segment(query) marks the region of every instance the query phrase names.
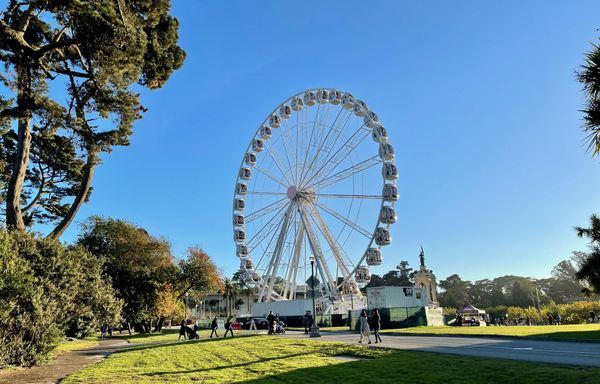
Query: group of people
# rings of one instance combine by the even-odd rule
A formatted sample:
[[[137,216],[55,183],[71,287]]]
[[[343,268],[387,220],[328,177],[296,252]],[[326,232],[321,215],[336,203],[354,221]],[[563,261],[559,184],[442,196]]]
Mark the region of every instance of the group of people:
[[[371,344],[371,337],[370,339],[371,327],[374,333],[375,339],[375,343],[382,342],[379,332],[381,328],[380,322],[381,318],[378,309],[374,309],[371,314],[370,318],[369,318],[365,309],[362,309],[360,315],[359,319],[360,327],[360,338],[359,343],[362,343],[364,337],[367,337],[368,344]]]
[[[269,315],[266,317],[268,324],[268,334],[275,334],[279,333],[284,334],[285,332],[285,325],[279,318],[279,314],[274,315],[272,311],[269,311]]]
[[[180,327],[178,340],[180,340],[183,335],[184,339],[194,340],[192,339],[199,339],[198,331],[199,327],[196,323],[191,329],[187,324],[187,320],[182,320]],[[226,321],[224,325],[225,333],[222,337],[227,337],[227,334],[230,333],[231,337],[234,337],[233,332],[233,317],[229,316]],[[210,338],[213,338],[213,336],[219,337],[217,330],[219,328],[218,323],[218,318],[215,316],[211,322],[211,331]]]

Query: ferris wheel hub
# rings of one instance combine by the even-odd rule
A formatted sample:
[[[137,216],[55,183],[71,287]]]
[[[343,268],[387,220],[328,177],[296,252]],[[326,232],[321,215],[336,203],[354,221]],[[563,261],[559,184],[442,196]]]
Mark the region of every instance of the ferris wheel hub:
[[[287,196],[290,200],[294,200],[295,199],[298,192],[298,190],[296,186],[290,186],[287,191]]]

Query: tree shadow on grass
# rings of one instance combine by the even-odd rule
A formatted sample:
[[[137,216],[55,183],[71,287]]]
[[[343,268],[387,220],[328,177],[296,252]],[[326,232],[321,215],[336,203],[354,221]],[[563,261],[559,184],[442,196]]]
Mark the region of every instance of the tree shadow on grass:
[[[569,331],[558,331],[538,334],[532,337],[545,339],[546,338],[551,339],[571,341],[589,341],[600,342],[600,329],[596,330],[591,330]]]
[[[374,358],[293,370],[285,373],[248,380],[240,379],[237,383],[249,384],[278,383],[342,383],[346,384],[357,383],[445,383],[463,383],[474,380],[479,383],[527,384],[532,383],[596,383],[600,369],[588,369],[537,363],[448,355],[429,352],[395,351],[389,354]]]
[[[193,340],[179,340],[157,341],[150,341],[147,343],[131,344],[131,347],[127,347],[113,352],[115,354],[124,353],[134,351],[143,350],[147,350],[157,348],[173,346],[182,345],[198,344],[207,343],[217,342],[226,340],[246,338],[246,337],[250,337],[261,336],[259,335],[253,335],[240,335],[233,338],[230,337],[228,338],[221,337],[217,338],[208,338]]]

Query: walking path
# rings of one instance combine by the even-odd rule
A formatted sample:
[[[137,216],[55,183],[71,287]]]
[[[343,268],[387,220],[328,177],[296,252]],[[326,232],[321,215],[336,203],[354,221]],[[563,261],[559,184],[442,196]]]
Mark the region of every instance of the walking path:
[[[509,359],[558,364],[600,367],[600,343],[589,343],[492,337],[458,337],[403,335],[388,335],[382,334],[382,343],[373,344],[369,346],[407,350],[433,352],[482,357]],[[321,332],[322,337],[315,340],[335,341],[358,345],[359,334],[348,332]],[[293,331],[288,331],[285,336],[297,338],[309,338],[303,332]],[[362,343],[367,343],[366,338]],[[374,336],[370,337],[374,342]]]
[[[99,345],[88,349],[78,350],[65,352],[60,354],[46,365],[37,366],[30,368],[12,370],[4,373],[0,373],[0,384],[32,383],[39,384],[53,384],[75,372],[97,362],[107,356],[114,351],[130,347],[136,347],[140,344],[129,344],[126,340],[116,338],[99,341]]]

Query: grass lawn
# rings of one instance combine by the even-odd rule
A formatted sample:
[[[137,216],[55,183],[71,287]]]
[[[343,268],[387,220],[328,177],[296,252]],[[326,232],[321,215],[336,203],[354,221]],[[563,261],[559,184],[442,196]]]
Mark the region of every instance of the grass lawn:
[[[557,339],[579,339],[596,340],[600,341],[600,324],[581,324],[579,325],[558,325],[536,326],[501,326],[479,327],[455,327],[449,326],[427,327],[428,326],[419,327],[392,329],[385,329],[380,332],[384,333],[389,332],[420,334],[445,334],[468,335],[489,335],[512,336],[520,336],[543,337]]]
[[[147,343],[155,343],[174,342],[178,341],[179,333],[179,328],[175,329],[163,329],[162,333],[140,334],[134,334],[130,335],[126,334],[113,333],[114,338],[115,337],[123,338],[130,343],[138,344]],[[202,340],[210,337],[211,330],[202,329],[197,332]],[[249,331],[241,330],[233,330],[235,336],[249,334]],[[217,332],[220,337],[224,335],[224,330],[220,329]]]
[[[395,351],[304,339],[295,339],[272,336],[237,337],[236,338],[204,340],[157,345],[144,346],[114,353],[103,361],[66,378],[62,383],[155,383],[159,382],[180,383],[200,382],[205,383],[314,383],[363,383],[367,382],[388,383],[464,383],[466,377],[475,378],[477,383],[597,383],[600,376],[600,369],[567,367],[514,361],[456,356],[422,352]],[[336,356],[354,357],[361,360],[350,361]]]
[[[75,341],[64,341],[59,344],[54,350],[54,354],[75,350],[87,349],[98,345],[99,340],[99,336],[95,335],[94,336],[90,336],[83,339],[79,339]]]

